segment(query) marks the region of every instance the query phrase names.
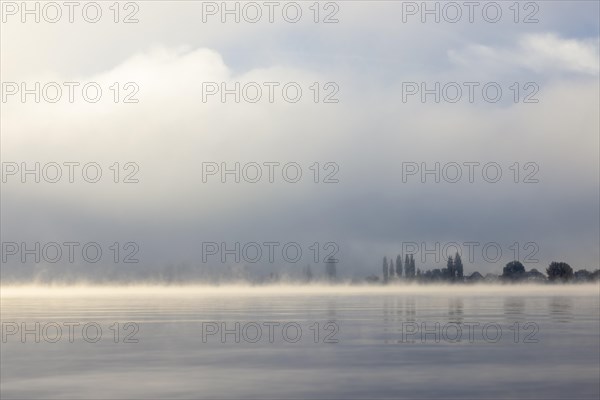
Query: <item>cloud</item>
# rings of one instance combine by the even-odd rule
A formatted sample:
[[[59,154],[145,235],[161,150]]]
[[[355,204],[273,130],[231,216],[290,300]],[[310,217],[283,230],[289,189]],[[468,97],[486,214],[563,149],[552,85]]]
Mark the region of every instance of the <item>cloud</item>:
[[[344,5],[341,24],[316,26],[308,19],[304,25],[199,25],[196,2],[183,9],[148,2],[143,25],[110,29],[10,25],[11,33],[3,36],[2,74],[10,80],[98,81],[105,89],[114,82],[134,81],[139,85],[138,104],[114,104],[108,92],[100,103],[2,104],[2,161],[98,161],[106,168],[116,161],[139,163],[139,185],[94,184],[2,184],[2,240],[71,240],[138,241],[145,267],[199,263],[200,241],[298,241],[305,245],[334,241],[340,244],[341,273],[361,276],[379,272],[381,257],[399,253],[401,242],[502,241],[507,262],[513,241],[539,243],[540,271],[548,260],[563,259],[581,267],[597,266],[600,256],[598,246],[598,40],[566,37],[569,30],[562,13],[584,12],[564,4],[544,14],[560,16],[560,23],[515,26],[510,19],[505,25],[398,24],[398,2],[384,2],[374,5],[354,1]],[[402,81],[497,80],[506,85],[503,101],[496,104],[481,102],[436,103],[402,102]],[[506,179],[499,183],[422,184],[418,178],[403,184],[401,166],[403,162],[500,162]],[[305,180],[299,182],[221,184],[218,178],[203,185],[200,165],[206,161],[237,163],[274,161],[302,163]],[[304,87],[303,101],[296,102],[221,103],[217,97],[202,103],[202,83],[211,82],[298,82]],[[339,164],[338,185],[312,184],[311,165],[330,161]],[[537,104],[512,103],[510,83],[538,80]],[[338,104],[313,103],[311,84],[335,81],[340,87]],[[511,164],[538,163],[540,184],[513,184]],[[503,263],[465,266],[467,270],[498,271]],[[5,47],[8,35],[25,41]],[[117,268],[114,275],[138,273]]]
[[[487,45],[471,44],[460,50],[448,50],[448,56],[453,63],[473,70],[500,71],[504,73],[516,68],[529,70],[539,74],[566,73],[593,76],[598,76],[599,70],[599,48],[598,39],[565,39],[554,33],[531,33],[521,35],[513,47],[500,47]]]
[[[3,128],[2,160],[78,161],[95,160],[110,166],[114,161],[136,161],[140,166],[140,184],[126,186],[110,184],[32,185],[6,184],[3,188],[3,229],[12,237],[25,237],[32,231],[42,240],[104,237],[108,241],[117,236],[145,243],[146,258],[158,263],[198,262],[198,242],[229,240],[261,241],[338,242],[346,262],[344,271],[370,272],[369,262],[378,265],[380,255],[398,252],[400,242],[471,241],[502,241],[506,253],[511,241],[537,241],[545,257],[553,258],[552,249],[568,249],[571,256],[588,243],[563,237],[563,231],[598,236],[589,223],[594,201],[565,202],[564,196],[551,196],[557,186],[583,200],[596,192],[597,163],[591,143],[597,140],[597,127],[589,117],[597,110],[597,91],[593,85],[559,81],[545,87],[540,105],[498,107],[490,104],[475,111],[471,104],[436,104],[434,119],[431,105],[404,104],[394,85],[372,91],[373,101],[365,101],[365,94],[349,90],[338,104],[314,104],[312,100],[296,103],[201,103],[202,81],[248,82],[297,81],[305,87],[327,78],[309,70],[278,66],[250,70],[236,75],[215,49],[161,48],[135,54],[107,71],[83,78],[100,82],[105,86],[134,76],[140,87],[139,104],[57,104],[49,108],[33,104],[9,105]],[[417,180],[401,184],[401,162],[501,161],[505,173],[513,162],[535,161],[540,165],[542,184],[525,187],[505,182],[494,186],[481,181],[473,185],[424,185]],[[275,184],[219,184],[218,179],[204,185],[201,180],[201,165],[203,161],[230,162],[296,161],[302,163],[306,175],[313,162],[335,161],[340,167],[340,184],[328,186],[312,184],[311,178],[295,185],[280,180]],[[560,166],[553,162],[566,154],[579,154]],[[563,113],[565,98],[569,101],[571,112]],[[509,215],[497,213],[511,203]],[[597,257],[593,250],[581,260]],[[530,203],[545,199],[531,210]]]

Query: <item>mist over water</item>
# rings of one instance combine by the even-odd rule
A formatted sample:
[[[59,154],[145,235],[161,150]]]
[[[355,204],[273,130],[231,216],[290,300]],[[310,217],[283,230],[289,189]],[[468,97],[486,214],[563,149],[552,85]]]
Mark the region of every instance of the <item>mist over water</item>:
[[[459,1],[324,0],[302,1],[170,1],[166,0],[80,1],[0,0],[0,399],[273,399],[600,400],[600,2],[587,0]]]
[[[332,285],[120,286],[4,286],[0,287],[3,330],[1,398],[442,398],[598,399],[600,299],[598,284],[586,285],[427,285],[368,286]],[[34,331],[36,321],[40,323],[39,344],[33,332],[26,335],[24,342],[19,333],[7,335],[7,322]],[[95,343],[97,331],[93,328],[84,336],[81,327],[85,324],[102,327],[102,336]],[[70,343],[66,327],[70,320],[79,322]],[[53,326],[61,326],[64,334],[57,342]],[[116,344],[114,330],[120,333]]]
[[[23,297],[75,297],[102,296],[106,297],[157,296],[222,296],[253,296],[336,295],[410,295],[449,296],[453,295],[468,296],[494,295],[501,296],[548,296],[554,294],[564,296],[600,296],[600,284],[595,283],[585,284],[557,284],[551,285],[529,284],[471,284],[467,285],[439,284],[423,284],[399,282],[382,286],[365,284],[357,285],[348,283],[328,284],[324,283],[302,284],[265,284],[255,285],[247,283],[231,284],[189,284],[185,285],[145,284],[102,285],[82,284],[68,285],[64,284],[44,285],[21,284],[7,285],[0,285],[0,298]]]

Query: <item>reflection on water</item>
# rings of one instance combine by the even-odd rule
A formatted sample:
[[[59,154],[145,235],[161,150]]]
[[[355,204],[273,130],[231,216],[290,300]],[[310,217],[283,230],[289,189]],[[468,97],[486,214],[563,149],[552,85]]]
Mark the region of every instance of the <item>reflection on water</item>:
[[[549,299],[549,310],[550,316],[553,321],[567,323],[573,321],[572,309],[573,305],[572,299],[565,297],[553,297]]]
[[[458,323],[459,324],[463,322],[463,308],[464,306],[462,298],[453,298],[448,300],[448,318],[450,322]]]
[[[504,312],[506,316],[510,316],[519,317],[524,315],[525,311],[525,299],[521,297],[515,297],[511,296],[506,298],[504,302]]]
[[[416,288],[318,288],[299,290],[289,288],[256,290],[200,288],[129,290],[85,290],[53,295],[52,291],[24,292],[3,290],[1,308],[3,328],[1,398],[400,398],[493,398],[596,399],[600,396],[599,286],[558,288]],[[103,332],[97,343],[87,342],[97,325]],[[78,323],[72,342],[68,339],[68,323]],[[54,343],[55,329],[57,325],[63,328],[63,337]],[[29,330],[22,342],[20,333],[9,330],[24,327]],[[35,343],[35,322],[40,322],[39,343]],[[80,329],[85,323],[92,327],[85,338]]]

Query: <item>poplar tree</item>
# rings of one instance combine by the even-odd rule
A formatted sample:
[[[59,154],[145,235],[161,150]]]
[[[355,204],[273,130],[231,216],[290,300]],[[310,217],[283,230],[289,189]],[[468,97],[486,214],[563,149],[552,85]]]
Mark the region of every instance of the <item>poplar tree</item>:
[[[463,266],[462,261],[460,256],[457,251],[456,255],[455,253],[454,264],[454,270],[455,268],[457,278],[461,278],[460,279],[462,282],[463,274]]]
[[[447,266],[448,276],[450,281],[453,281],[455,277],[454,263],[453,260],[452,256],[450,256],[448,257]]]
[[[387,283],[388,279],[388,268],[387,257],[384,256],[383,263],[383,279],[384,283]]]

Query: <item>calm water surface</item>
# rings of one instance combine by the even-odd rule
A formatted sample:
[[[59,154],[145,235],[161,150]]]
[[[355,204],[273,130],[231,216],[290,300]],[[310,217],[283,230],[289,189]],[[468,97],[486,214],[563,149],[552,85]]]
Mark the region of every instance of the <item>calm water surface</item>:
[[[554,287],[413,287],[357,288],[353,287],[277,288],[82,288],[70,289],[2,288],[1,307],[2,326],[0,398],[272,398],[461,398],[598,399],[600,395],[600,294],[598,285]],[[23,329],[30,330],[23,339]]]

